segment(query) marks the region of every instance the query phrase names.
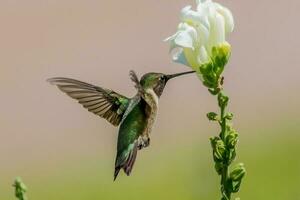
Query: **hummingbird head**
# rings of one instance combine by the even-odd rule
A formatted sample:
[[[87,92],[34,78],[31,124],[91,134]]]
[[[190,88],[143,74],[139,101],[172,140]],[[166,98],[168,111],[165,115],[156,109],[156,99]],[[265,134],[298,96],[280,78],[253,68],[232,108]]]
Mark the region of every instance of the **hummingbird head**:
[[[148,73],[143,75],[140,81],[141,86],[145,89],[153,89],[153,90],[159,98],[161,96],[166,84],[170,79],[181,76],[182,75],[193,73],[196,71],[188,71],[186,72],[179,73],[168,75],[161,73],[153,73],[155,72]]]

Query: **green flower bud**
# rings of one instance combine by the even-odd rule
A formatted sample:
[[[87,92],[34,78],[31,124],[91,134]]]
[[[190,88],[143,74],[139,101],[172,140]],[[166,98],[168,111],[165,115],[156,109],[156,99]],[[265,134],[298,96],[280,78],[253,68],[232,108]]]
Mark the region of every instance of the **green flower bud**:
[[[229,43],[225,42],[221,44],[212,48],[212,61],[214,64],[214,70],[218,77],[219,76],[220,76],[223,71],[226,64],[227,64],[231,54],[231,47]]]
[[[232,120],[233,118],[233,113],[227,113],[225,117],[227,120]]]
[[[202,76],[203,83],[206,87],[211,88],[217,88],[218,84],[218,80],[219,78],[214,71],[214,66],[212,62],[207,62],[209,63],[202,64],[199,68],[201,78]]]
[[[212,95],[216,95],[220,93],[219,92],[221,91],[221,88],[215,88],[213,89],[209,88],[208,90]]]
[[[224,164],[221,162],[216,162],[215,165],[215,169],[218,174],[221,175],[224,167]]]
[[[207,113],[207,118],[211,121],[218,121],[219,119],[218,114],[217,114],[213,112],[209,112],[211,113]]]
[[[227,186],[229,190],[233,193],[237,193],[239,191],[241,184],[241,180],[239,181],[233,181],[232,179],[228,179]]]
[[[17,177],[15,180],[14,184],[13,185],[15,188],[15,196],[20,200],[25,200],[27,199],[25,195],[26,191],[27,191],[27,187],[26,186],[22,181],[20,177]]]
[[[225,138],[225,141],[226,145],[230,148],[234,148],[236,145],[238,141],[238,134],[235,130],[231,130],[231,132],[230,130]]]
[[[240,163],[231,171],[230,176],[231,180],[236,181],[241,181],[244,176],[245,176],[246,172],[246,170],[243,163]]]
[[[229,101],[229,97],[223,94],[224,93],[219,93],[218,98],[218,102],[220,107],[222,108],[227,106]]]
[[[234,160],[236,156],[236,152],[235,148],[231,148],[233,149],[229,149],[228,154],[228,164],[231,164]]]
[[[211,145],[213,149],[213,154],[215,162],[219,162],[224,160],[225,158],[226,150],[225,145],[222,140],[218,137],[215,137],[210,139],[211,141]]]
[[[233,194],[239,191],[242,181],[242,180],[245,175],[246,171],[244,165],[241,163],[234,168],[230,174],[227,184],[227,186]]]

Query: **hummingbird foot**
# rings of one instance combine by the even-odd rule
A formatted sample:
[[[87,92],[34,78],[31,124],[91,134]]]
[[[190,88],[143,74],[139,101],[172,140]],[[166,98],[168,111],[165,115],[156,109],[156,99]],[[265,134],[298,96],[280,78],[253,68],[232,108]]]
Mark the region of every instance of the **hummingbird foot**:
[[[139,137],[138,140],[138,149],[140,150],[149,146],[150,144],[150,138],[148,137]]]

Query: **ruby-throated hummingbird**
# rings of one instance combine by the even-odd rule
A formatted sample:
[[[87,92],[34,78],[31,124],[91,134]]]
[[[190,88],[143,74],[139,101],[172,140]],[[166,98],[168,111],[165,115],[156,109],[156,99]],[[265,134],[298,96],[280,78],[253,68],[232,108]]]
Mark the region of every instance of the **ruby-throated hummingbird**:
[[[160,73],[148,73],[142,76],[140,82],[134,71],[130,71],[131,80],[135,83],[135,87],[138,92],[134,97],[128,98],[111,90],[73,79],[67,78],[54,78],[48,79],[49,83],[56,85],[58,88],[69,96],[76,100],[91,112],[105,119],[113,125],[118,127],[120,124],[117,145],[117,154],[115,164],[114,180],[116,179],[120,169],[123,169],[125,173],[129,176],[133,167],[137,155],[137,151],[148,146],[150,143],[150,133],[155,120],[158,109],[158,99],[161,96],[167,81],[175,77],[195,72],[191,71],[169,75],[167,75]]]

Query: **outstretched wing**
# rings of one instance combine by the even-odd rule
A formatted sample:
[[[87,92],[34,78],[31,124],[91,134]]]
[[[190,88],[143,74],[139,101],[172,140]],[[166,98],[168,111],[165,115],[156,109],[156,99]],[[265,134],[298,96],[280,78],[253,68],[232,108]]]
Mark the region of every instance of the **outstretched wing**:
[[[81,104],[89,111],[105,119],[115,126],[119,125],[122,119],[122,117],[129,103],[129,98],[121,95],[111,90],[102,88],[97,86],[73,79],[65,78],[52,78],[47,80],[51,83],[55,85],[62,91],[72,98],[77,100]]]
[[[129,75],[131,79],[135,84],[135,88],[137,89],[139,94],[143,94],[143,87],[142,87],[136,74],[135,71],[131,70],[129,73]]]

